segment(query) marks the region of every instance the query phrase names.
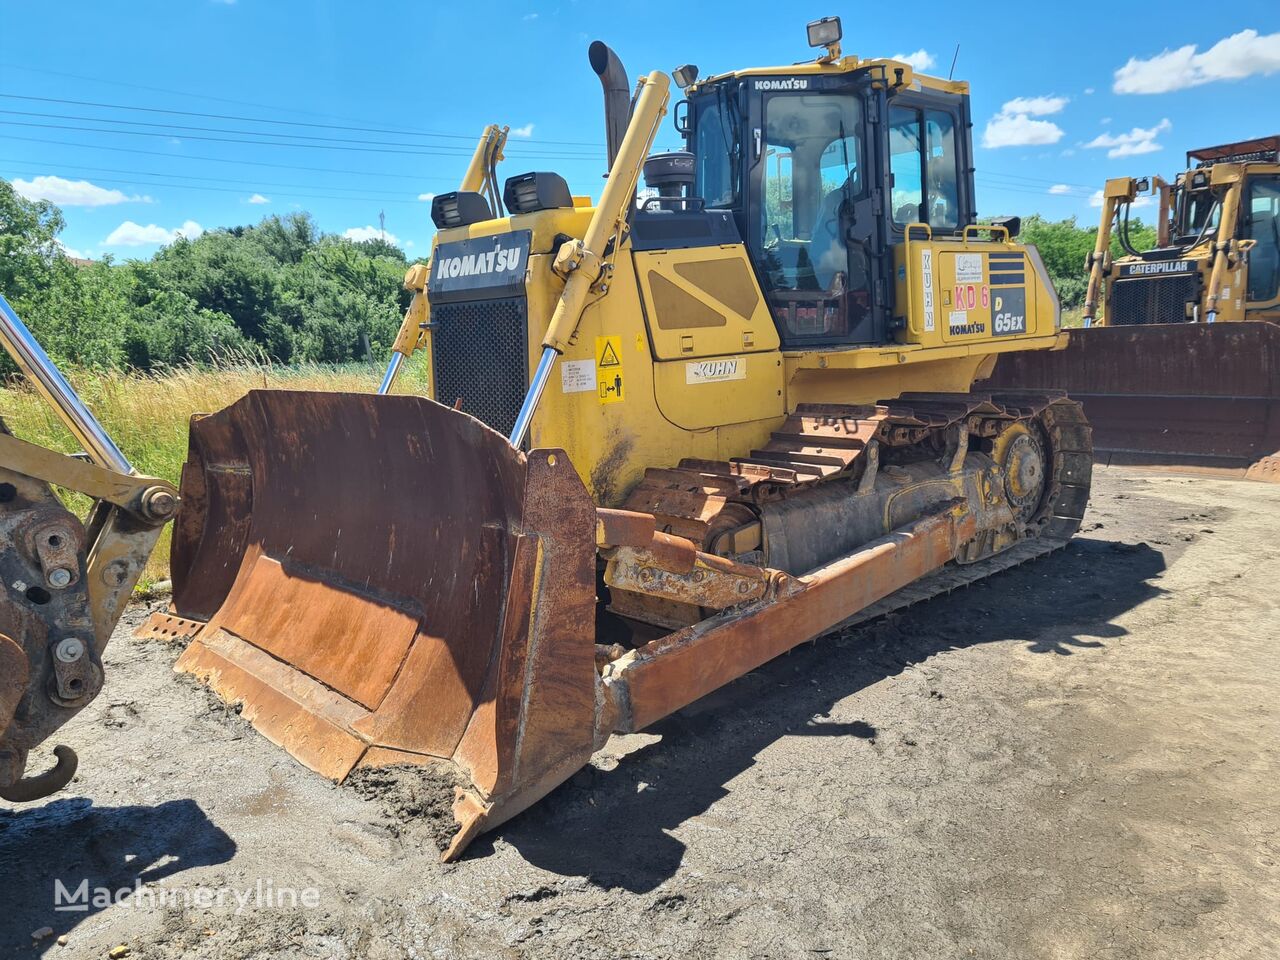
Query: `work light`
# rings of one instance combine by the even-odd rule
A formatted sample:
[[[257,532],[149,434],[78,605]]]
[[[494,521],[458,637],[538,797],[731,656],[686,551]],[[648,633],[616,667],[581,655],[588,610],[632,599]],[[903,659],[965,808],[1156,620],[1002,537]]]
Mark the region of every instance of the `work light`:
[[[672,76],[679,88],[683,90],[690,86],[696,81],[698,74],[698,66],[691,64],[685,64],[675,68],[672,72]]]
[[[840,41],[842,37],[842,30],[840,17],[826,17],[807,23],[808,43],[812,47],[830,46]]]

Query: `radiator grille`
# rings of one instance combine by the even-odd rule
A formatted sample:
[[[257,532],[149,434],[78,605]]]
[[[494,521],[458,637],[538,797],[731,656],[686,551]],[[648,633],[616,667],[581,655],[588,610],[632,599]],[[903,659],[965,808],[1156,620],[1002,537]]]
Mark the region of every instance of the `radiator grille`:
[[[1182,323],[1190,321],[1185,305],[1198,301],[1200,294],[1200,277],[1198,272],[1180,275],[1120,280],[1113,284],[1108,321],[1111,325],[1131,325]]]
[[[528,384],[526,301],[524,297],[432,304],[433,377],[437,402],[451,406],[461,399],[461,409],[504,435],[509,435],[522,405]]]

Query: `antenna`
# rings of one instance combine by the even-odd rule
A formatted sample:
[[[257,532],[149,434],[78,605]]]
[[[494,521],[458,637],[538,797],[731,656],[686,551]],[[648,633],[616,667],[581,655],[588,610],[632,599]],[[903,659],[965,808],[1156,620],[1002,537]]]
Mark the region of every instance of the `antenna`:
[[[950,70],[948,76],[949,81],[953,79],[954,72],[961,44],[957,43],[953,57]]]

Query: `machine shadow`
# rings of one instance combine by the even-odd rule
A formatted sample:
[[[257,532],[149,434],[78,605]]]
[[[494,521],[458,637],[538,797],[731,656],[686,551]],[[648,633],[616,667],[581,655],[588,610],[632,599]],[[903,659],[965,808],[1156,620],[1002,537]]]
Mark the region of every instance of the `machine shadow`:
[[[561,875],[586,877],[591,883],[643,893],[675,875],[686,849],[669,831],[703,812],[728,792],[726,784],[752,766],[759,751],[783,736],[876,736],[877,730],[866,722],[823,722],[837,702],[940,652],[997,641],[1024,640],[1030,651],[1064,656],[1105,645],[1103,639],[1125,634],[1112,620],[1163,591],[1150,581],[1165,569],[1164,555],[1151,547],[1080,538],[1057,553],[872,623],[799,647],[649,729],[663,738],[625,756],[613,770],[588,767],[542,802],[475,844],[471,856],[485,856],[497,836],[512,844],[529,862]]]
[[[194,867],[226,863],[236,854],[236,845],[230,836],[212,822],[194,799],[175,800],[152,806],[99,807],[87,798],[64,798],[38,807],[0,810],[0,949],[32,948],[31,932],[50,926],[56,933],[34,946],[41,953],[54,945],[56,938],[106,908],[101,902],[94,904],[94,889],[106,888],[113,892],[159,881]],[[74,897],[83,882],[87,898]],[[57,910],[59,894],[62,905],[73,909]]]

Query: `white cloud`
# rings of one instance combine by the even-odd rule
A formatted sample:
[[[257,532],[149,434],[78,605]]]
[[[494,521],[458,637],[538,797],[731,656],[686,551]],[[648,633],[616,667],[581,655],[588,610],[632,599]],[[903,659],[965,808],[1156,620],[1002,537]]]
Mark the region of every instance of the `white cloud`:
[[[1085,148],[1108,148],[1108,157],[1113,158],[1141,155],[1162,150],[1162,145],[1154,141],[1160,134],[1173,128],[1171,123],[1167,118],[1162,120],[1153,128],[1142,128],[1136,127],[1127,133],[1115,134],[1102,134],[1085,144]]]
[[[1037,120],[1025,115],[1001,115],[994,116],[988,123],[983,134],[983,146],[990,148],[1018,146],[1054,144],[1060,140],[1065,133],[1057,125],[1049,121]]]
[[[936,57],[922,48],[912,53],[897,53],[891,59],[907,63],[916,71],[925,72],[936,64]]]
[[[399,239],[391,232],[384,232],[371,226],[348,228],[342,235],[347,239],[358,242],[380,239],[385,239],[386,242],[396,246],[400,245]]]
[[[1084,89],[1083,93],[1086,95],[1092,95],[1096,92],[1094,87],[1089,87]]]
[[[535,12],[524,15],[522,18],[523,21],[532,21],[538,19],[539,14]]]
[[[270,199],[259,193],[254,193],[247,201],[248,203],[258,205],[271,203]]]
[[[431,202],[435,196],[435,192],[426,192],[418,195],[418,200],[425,202]]]
[[[47,200],[62,206],[96,207],[131,202],[151,202],[151,197],[130,196],[118,190],[103,188],[85,180],[74,181],[55,176],[41,175],[29,181],[18,178],[12,181],[13,188],[20,195],[29,200]]]
[[[404,249],[412,249],[415,245],[414,241],[410,240],[406,240],[403,244]]]
[[[1024,115],[1041,116],[1059,113],[1069,101],[1068,97],[1046,96],[1019,97],[1005,103],[1000,110],[1000,115]]]
[[[1135,199],[1132,205],[1135,209],[1150,206],[1154,201],[1150,195],[1139,195]],[[1103,203],[1103,191],[1099,188],[1090,196],[1090,207],[1100,208]]]
[[[1048,193],[1052,195],[1063,195],[1071,193],[1071,186],[1064,184],[1055,184],[1048,188]]]
[[[75,259],[79,259],[83,260],[92,259],[89,253],[78,250],[79,249],[69,247],[60,240],[56,239],[53,241],[61,251],[68,257]]]
[[[514,128],[509,131],[511,137],[527,138],[531,137],[534,129],[534,123],[528,123],[520,127]]]
[[[1219,41],[1202,53],[1197,53],[1197,46],[1193,44],[1162,52],[1147,59],[1132,58],[1115,72],[1113,91],[1120,94],[1150,94],[1163,93],[1223,80],[1236,80],[1255,75],[1269,75],[1280,70],[1280,32],[1260,36],[1256,30],[1247,29]]]
[[[180,237],[194,239],[204,233],[204,228],[196,222],[191,220],[186,221],[179,227],[169,230],[154,224],[143,226],[127,219],[103,241],[103,246],[123,246],[130,247],[168,244]]]
[[[1051,121],[1032,118],[1059,113],[1069,101],[1067,97],[1047,96],[1019,97],[1004,103],[999,112],[989,120],[983,134],[982,145],[989,148],[1055,144],[1064,136],[1064,131]]]

